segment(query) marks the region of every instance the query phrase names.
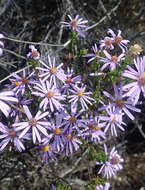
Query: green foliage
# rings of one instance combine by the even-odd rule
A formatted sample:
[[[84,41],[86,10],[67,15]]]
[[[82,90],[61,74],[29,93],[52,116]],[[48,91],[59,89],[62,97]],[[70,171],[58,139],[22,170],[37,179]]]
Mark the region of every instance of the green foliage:
[[[88,152],[90,159],[95,160],[99,162],[103,162],[107,161],[107,154],[106,156],[105,152],[101,151],[97,152],[99,151],[94,148],[96,147],[90,146],[89,152]]]
[[[57,186],[57,190],[72,190],[69,185],[63,184],[58,184]]]
[[[34,67],[34,68],[38,66],[39,66],[39,62],[38,61],[33,59],[29,59],[28,62],[29,65],[33,65],[31,66]]]
[[[95,187],[98,185],[102,185],[106,183],[106,179],[105,178],[97,177],[99,176],[92,178],[88,183],[86,187],[86,190],[95,190]]]

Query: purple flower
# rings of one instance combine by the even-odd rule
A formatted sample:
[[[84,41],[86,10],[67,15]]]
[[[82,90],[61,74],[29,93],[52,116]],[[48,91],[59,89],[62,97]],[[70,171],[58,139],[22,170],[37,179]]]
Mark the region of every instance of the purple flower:
[[[126,46],[129,41],[129,40],[122,39],[124,38],[121,36],[121,30],[118,30],[118,34],[116,35],[113,30],[110,29],[109,28],[107,33],[110,34],[114,41],[114,43],[118,44],[120,48],[121,48],[124,53],[127,48]]]
[[[43,81],[47,81],[45,80],[50,79],[50,83],[56,85],[57,83],[56,84],[57,80],[58,80],[64,83],[66,79],[66,74],[65,76],[64,71],[61,67],[63,66],[63,63],[59,64],[61,65],[56,66],[55,59],[54,57],[51,61],[51,59],[49,55],[48,56],[48,61],[49,65],[47,65],[42,61],[41,60],[39,61],[42,65],[44,67],[39,67],[35,68],[39,70],[40,71],[42,72],[39,75],[40,78],[43,78]]]
[[[40,145],[40,150],[41,148],[40,153],[42,161],[42,162],[47,163],[48,163],[49,158],[50,159],[56,161],[57,160],[55,151],[53,149],[53,145],[49,144],[45,145]]]
[[[104,40],[100,40],[100,48],[103,49],[112,49],[110,50],[114,49],[113,43],[114,41],[114,39],[109,37],[105,37]]]
[[[34,45],[29,45],[29,49],[31,50],[27,55],[28,58],[33,58],[35,60],[39,60],[40,58],[40,54],[37,49],[36,49]]]
[[[72,18],[71,15],[67,15],[70,20],[70,22],[61,22],[61,24],[62,24],[66,27],[67,27],[74,32],[77,32],[80,36],[85,37],[85,32],[84,30],[88,28],[86,25],[88,22],[87,20],[83,20],[82,18],[79,18],[79,15],[76,15],[75,18]]]
[[[123,113],[119,112],[121,113],[117,113],[115,110],[115,107],[113,107],[109,106],[106,110],[108,114],[108,116],[101,116],[99,117],[101,121],[102,120],[107,122],[104,132],[106,133],[108,130],[112,130],[111,131],[112,136],[117,136],[117,130],[115,129],[119,129],[118,128],[123,131],[124,131],[124,127],[123,129],[122,125],[127,125],[122,121],[122,117]]]
[[[41,109],[42,107],[44,111],[48,109],[49,107],[52,113],[56,107],[57,110],[59,110],[63,108],[63,105],[59,102],[65,99],[63,94],[62,96],[61,94],[58,89],[57,89],[55,85],[53,85],[47,81],[44,81],[40,80],[40,83],[36,83],[36,86],[34,86],[34,90],[35,89],[38,91],[31,93],[39,97],[45,98],[41,101],[40,106]]]
[[[92,104],[91,100],[92,101],[94,102],[94,99],[90,97],[89,96],[93,93],[89,92],[85,92],[86,88],[86,86],[79,87],[77,86],[73,86],[73,89],[69,89],[71,90],[69,91],[73,93],[73,95],[69,95],[68,98],[70,99],[69,101],[72,105],[74,107],[80,103],[83,110],[84,110],[88,109],[88,105],[87,104],[93,105]]]
[[[62,85],[62,89],[61,89],[63,93],[65,93],[69,92],[70,88],[76,84],[80,83],[81,81],[81,76],[74,76],[73,77],[74,73],[73,69],[71,69],[67,68],[67,72],[65,82],[63,86]]]
[[[117,149],[116,151],[114,146],[110,152],[108,152],[106,145],[104,145],[105,151],[105,153],[107,157],[107,161],[103,162],[97,162],[97,165],[102,165],[98,173],[99,174],[101,173],[102,175],[108,179],[108,178],[112,178],[112,177],[116,176],[116,173],[123,168],[121,162],[122,164],[123,160],[117,152]]]
[[[94,60],[98,57],[99,57],[100,50],[98,48],[96,44],[95,43],[93,47],[92,45],[92,49],[93,53],[89,53],[83,56],[86,57],[91,57],[88,61],[88,63]]]
[[[28,141],[29,137],[28,135],[23,136],[23,139],[19,139],[19,135],[18,132],[17,132],[15,127],[13,127],[9,128],[1,123],[0,124],[0,133],[3,133],[1,134],[0,135],[0,141],[1,139],[0,146],[0,151],[3,151],[4,149],[8,144],[9,143],[13,143],[16,149],[20,151],[20,152],[25,150],[25,148],[23,144],[23,140],[26,139],[27,139]]]
[[[117,113],[119,113],[123,111],[131,120],[134,120],[134,116],[131,114],[129,110],[135,111],[136,112],[140,112],[141,110],[133,106],[133,105],[132,101],[128,99],[129,100],[124,100],[124,96],[122,92],[122,84],[121,82],[120,87],[119,89],[114,83],[114,88],[115,96],[113,97],[112,95],[105,91],[103,92],[105,96],[112,100],[113,102],[114,103],[110,103],[109,106],[114,106],[115,106],[116,112]],[[105,108],[105,110],[108,106],[103,106],[100,110]]]
[[[65,142],[64,143],[64,151],[67,156],[73,153],[73,152],[78,150],[80,146],[81,143],[82,145],[82,143],[78,138],[78,136],[73,134],[73,132],[69,132],[69,131],[65,134],[64,138]]]
[[[50,144],[48,143],[52,142],[52,144],[54,151],[58,152],[62,151],[64,147],[64,143],[65,141],[64,137],[63,122],[62,123],[63,118],[63,114],[56,114],[55,118],[55,122],[54,120],[51,120],[49,126],[48,125],[49,135],[47,137],[43,138],[42,143],[45,144]]]
[[[18,99],[14,97],[13,98],[14,94],[12,91],[4,91],[6,92],[1,92],[0,95],[0,109],[7,118],[9,114],[11,109],[9,105],[7,103],[9,102],[18,102]],[[4,102],[8,102],[6,103]]]
[[[96,190],[109,190],[110,187],[110,183],[106,182],[106,183],[102,185],[97,185],[95,189]]]
[[[31,72],[33,73],[27,74],[25,70],[23,70],[22,76],[17,75],[19,74],[13,73],[12,77],[14,77],[10,79],[10,80],[12,84],[6,86],[12,89],[14,93],[18,94],[16,95],[21,94],[23,95],[25,91],[25,90],[27,86],[30,90],[32,89],[32,85],[36,83],[35,82],[33,79],[30,78],[35,75],[34,74],[35,71]]]
[[[34,118],[30,112],[29,108],[25,105],[26,106],[23,106],[24,111],[28,119],[28,121],[21,122],[13,124],[14,127],[16,127],[16,131],[22,131],[19,136],[19,140],[20,139],[27,133],[28,133],[29,130],[31,130],[33,142],[35,144],[37,140],[40,144],[41,140],[41,134],[46,135],[44,136],[48,136],[47,130],[46,128],[49,124],[49,122],[45,120],[41,120],[44,119],[47,115],[48,117],[48,112],[41,113],[41,111],[38,111],[36,115],[35,116]]]
[[[103,51],[106,57],[107,58],[101,58],[100,61],[106,63],[101,67],[101,71],[102,71],[107,67],[109,66],[111,71],[115,70],[117,65],[121,64],[119,63],[124,59],[124,55],[122,52],[119,56],[113,55],[113,56],[109,54],[105,49],[104,51]]]
[[[104,122],[101,123],[99,118],[97,117],[92,117],[94,116],[90,117],[90,119],[86,119],[86,127],[82,132],[82,136],[86,138],[87,137],[88,139],[88,137],[92,140],[90,141],[97,142],[98,142],[102,140],[103,139],[105,139],[105,134],[103,130],[101,129],[104,128],[106,123]]]
[[[63,123],[64,127],[64,129],[70,131],[68,130],[74,129],[78,131],[79,132],[80,132],[80,128],[85,128],[85,123],[84,119],[81,119],[80,116],[82,115],[83,111],[79,111],[79,113],[77,112],[77,108],[75,107],[71,107],[71,113],[65,112],[64,115],[63,119],[64,119]]]
[[[126,94],[129,98],[133,100],[133,103],[134,105],[137,104],[138,101],[141,93],[142,91],[144,98],[145,96],[145,56],[143,57],[139,57],[136,59],[134,59],[135,69],[130,66],[127,66],[128,70],[125,70],[123,74],[123,76],[129,78],[133,80],[134,81],[130,83],[123,86],[123,90],[127,91]]]

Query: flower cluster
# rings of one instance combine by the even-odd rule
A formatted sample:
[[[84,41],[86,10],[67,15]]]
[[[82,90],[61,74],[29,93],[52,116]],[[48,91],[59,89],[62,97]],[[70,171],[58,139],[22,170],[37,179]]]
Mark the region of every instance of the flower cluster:
[[[54,57],[49,55],[43,60],[38,50],[32,45],[29,46],[30,51],[27,55],[30,61],[35,61],[38,67],[33,67],[12,73],[8,84],[6,84],[7,90],[0,92],[0,113],[3,117],[7,117],[6,122],[0,121],[0,151],[4,151],[7,147],[11,147],[19,152],[26,151],[28,146],[36,147],[39,150],[42,161],[46,163],[50,160],[56,161],[62,154],[66,156],[71,155],[80,148],[84,141],[88,143],[100,144],[104,144],[104,155],[105,159],[99,160],[95,163],[100,167],[98,174],[103,176],[107,181],[103,184],[96,185],[96,190],[109,190],[110,186],[109,180],[115,176],[123,168],[122,164],[123,160],[116,150],[115,146],[109,151],[106,145],[103,141],[107,141],[109,137],[117,137],[124,131],[127,125],[123,118],[127,117],[134,121],[135,117],[133,112],[138,113],[142,111],[137,107],[141,95],[145,96],[145,57],[138,57],[134,59],[134,64],[125,66],[125,70],[120,70],[127,55],[127,45],[129,41],[123,38],[119,29],[117,34],[113,30],[108,29],[106,37],[102,40],[92,46],[92,52],[82,56],[89,58],[88,63],[95,62],[96,58],[98,62],[97,72],[88,74],[91,76],[96,76],[99,84],[96,88],[101,91],[102,99],[98,96],[99,101],[98,105],[95,98],[94,91],[89,85],[88,81],[83,82],[81,74],[76,76],[73,67],[66,67],[63,63],[59,63],[59,60]],[[88,21],[81,18],[77,14],[74,18],[68,14],[69,22],[60,22],[66,27],[84,37]],[[106,76],[112,76],[111,74],[120,68],[119,72],[118,79],[113,81],[113,86],[103,86],[103,81],[99,81],[99,77],[103,75],[102,71],[106,71]],[[0,40],[0,55],[2,56],[4,44]],[[115,92],[108,92],[113,89]],[[4,36],[0,34],[0,39]],[[53,184],[52,189],[56,189]],[[126,78],[130,79],[129,83]]]

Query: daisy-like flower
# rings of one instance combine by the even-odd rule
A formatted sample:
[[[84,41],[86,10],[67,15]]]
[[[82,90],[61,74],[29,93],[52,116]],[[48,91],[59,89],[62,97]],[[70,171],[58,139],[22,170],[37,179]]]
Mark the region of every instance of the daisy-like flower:
[[[136,44],[132,45],[128,51],[129,53],[129,55],[136,55],[134,56],[140,55],[140,54],[143,50],[141,46],[139,44]]]
[[[100,40],[100,48],[103,49],[110,49],[110,50],[114,49],[113,42],[114,42],[113,38],[107,37],[105,37],[104,40]]]
[[[66,27],[67,27],[74,32],[77,32],[80,36],[85,37],[85,32],[84,30],[88,28],[86,25],[88,22],[87,20],[83,20],[82,17],[81,19],[79,15],[76,15],[74,19],[71,15],[67,15],[70,20],[70,22],[61,22],[61,24],[62,24]]]
[[[141,93],[142,91],[144,98],[145,96],[145,56],[143,57],[139,57],[136,59],[134,59],[134,62],[135,68],[131,67],[132,66],[127,66],[128,70],[125,70],[123,74],[123,76],[129,78],[133,80],[134,81],[130,83],[123,86],[123,90],[127,91],[126,95],[133,100],[133,103],[134,105],[137,104],[138,101]]]
[[[106,183],[102,185],[97,185],[95,189],[96,190],[109,190],[110,187],[110,183],[106,182]]]
[[[116,35],[113,30],[110,29],[109,28],[107,33],[110,34],[114,41],[114,43],[118,44],[120,48],[121,48],[124,53],[127,48],[126,44],[127,45],[128,42],[129,44],[129,40],[122,39],[124,38],[121,36],[122,31],[121,33],[121,30],[118,30],[118,34]]]
[[[28,131],[31,131],[32,135],[33,142],[34,144],[38,141],[40,144],[41,142],[41,136],[42,134],[46,136],[48,136],[47,129],[46,129],[49,124],[49,122],[45,120],[41,120],[44,119],[45,119],[46,116],[48,116],[48,112],[41,113],[41,111],[38,111],[36,115],[35,116],[34,118],[30,112],[29,108],[25,105],[26,106],[23,106],[24,111],[27,117],[28,121],[21,122],[13,124],[14,127],[16,127],[16,131],[22,131],[19,136],[19,139],[23,138],[24,135],[28,133]]]
[[[73,89],[70,89],[70,92],[74,94],[73,95],[69,95],[68,98],[70,99],[69,101],[72,105],[73,107],[78,105],[80,103],[83,110],[84,110],[88,109],[88,105],[87,104],[93,105],[92,104],[93,101],[94,103],[94,99],[89,96],[93,93],[89,92],[85,92],[86,88],[86,86],[79,87],[77,86],[73,86]]]
[[[57,160],[56,156],[57,156],[54,150],[53,151],[53,146],[50,144],[46,144],[48,145],[40,145],[40,150],[41,148],[40,153],[40,154],[42,161],[42,162],[47,163],[48,163],[49,158],[50,159],[56,161]]]
[[[118,64],[119,66],[120,62],[124,59],[124,55],[122,52],[119,56],[113,55],[113,56],[109,54],[105,49],[104,51],[103,51],[106,57],[104,58],[100,58],[100,61],[106,63],[101,67],[101,71],[102,71],[107,67],[109,66],[111,71],[115,70]]]
[[[81,82],[81,76],[74,76],[73,77],[74,73],[73,69],[67,68],[66,78],[65,81],[64,85],[63,85],[61,90],[64,94],[70,91],[69,90],[71,87],[72,89],[72,85],[73,87],[76,83],[77,84]]]
[[[19,139],[19,133],[17,132],[15,127],[13,127],[9,128],[1,123],[0,124],[0,142],[1,140],[0,145],[0,151],[3,151],[5,148],[9,143],[13,143],[14,147],[21,152],[25,150],[25,148],[23,144],[23,140],[26,139],[28,140],[29,139],[28,135],[23,136],[23,138],[21,139]]]
[[[140,112],[141,110],[137,108],[134,105],[133,107],[133,102],[130,100],[129,99],[125,100],[125,96],[124,96],[122,87],[122,83],[121,82],[120,87],[117,87],[114,83],[114,88],[115,96],[113,97],[112,95],[105,91],[103,92],[105,96],[112,100],[113,102],[106,106],[104,106],[99,110],[104,109],[105,109],[109,106],[115,106],[115,111],[118,113],[122,112],[126,114],[131,120],[132,120],[136,119],[134,117],[129,110],[131,110],[135,112]]]
[[[92,139],[90,140],[94,142],[99,142],[103,139],[105,139],[105,134],[103,130],[101,130],[105,127],[106,123],[104,122],[100,122],[100,121],[99,117],[90,117],[90,119],[87,119],[86,122],[86,127],[82,132],[83,137],[88,138]]]
[[[23,70],[22,76],[19,75],[15,73],[14,72],[11,79],[10,77],[11,84],[9,85],[5,85],[8,87],[11,89],[12,89],[13,92],[18,95],[18,94],[22,94],[23,95],[25,91],[25,90],[27,86],[30,90],[32,89],[32,85],[35,84],[35,80],[32,79],[33,75],[34,77],[34,72],[36,71],[33,71],[33,72],[29,74],[25,71],[27,70]]]
[[[35,60],[39,60],[40,58],[40,54],[37,49],[36,49],[34,45],[29,45],[29,49],[31,50],[27,55],[28,58],[31,58]]]
[[[47,137],[43,138],[42,143],[45,144],[50,144],[48,143],[52,142],[53,150],[58,153],[59,152],[63,150],[64,146],[65,138],[64,140],[64,136],[63,121],[62,123],[63,118],[63,114],[56,114],[55,121],[53,120],[51,120],[49,126],[48,125],[49,135]]]
[[[84,57],[91,57],[88,61],[88,63],[94,60],[98,57],[99,57],[100,51],[96,44],[95,43],[93,47],[92,45],[92,49],[93,53],[89,53],[83,56]]]
[[[62,63],[57,66],[56,67],[56,62],[54,56],[52,60],[48,54],[48,63],[49,65],[46,64],[42,61],[41,60],[39,61],[43,67],[36,67],[36,69],[38,69],[40,73],[39,77],[43,79],[43,81],[47,81],[45,80],[50,79],[50,83],[56,85],[57,83],[56,84],[57,80],[58,80],[64,83],[66,79],[66,74],[65,76],[64,71],[61,67],[63,66],[63,63]]]
[[[64,144],[64,151],[67,156],[71,154],[75,151],[77,151],[82,143],[79,139],[78,136],[73,134],[73,131],[69,132],[68,130],[64,136],[65,141]]]
[[[115,110],[115,107],[111,107],[109,106],[106,110],[108,114],[108,116],[102,116],[98,117],[101,119],[99,120],[105,121],[108,123],[106,124],[104,132],[106,133],[108,130],[112,130],[111,131],[112,136],[117,136],[117,130],[118,128],[123,131],[124,131],[124,127],[123,129],[122,125],[127,125],[122,121],[122,117],[123,113],[119,112],[121,113],[117,113]]]
[[[102,165],[98,173],[98,174],[102,173],[101,174],[108,179],[113,177],[117,175],[115,174],[124,167],[122,167],[122,162],[124,161],[120,156],[114,146],[110,152],[108,152],[106,145],[104,145],[105,153],[107,157],[107,160],[104,162],[99,162],[95,163],[98,165]]]
[[[9,114],[11,109],[9,105],[6,103],[11,102],[13,103],[14,102],[18,102],[18,100],[15,96],[14,98],[14,93],[11,91],[4,91],[6,92],[1,92],[0,95],[0,109],[7,118]]]
[[[64,119],[63,123],[64,127],[64,129],[70,131],[68,130],[75,129],[79,132],[80,130],[80,128],[85,128],[85,123],[84,119],[82,119],[80,118],[83,112],[84,111],[79,111],[79,114],[77,111],[77,107],[71,107],[71,112],[69,113],[70,112],[66,112],[62,115],[64,115],[63,119]]]
[[[63,94],[62,96],[61,94],[57,88],[53,85],[47,81],[44,81],[40,80],[40,83],[36,83],[36,86],[34,86],[34,90],[35,89],[38,91],[31,93],[39,97],[45,98],[41,101],[40,106],[41,109],[42,107],[44,111],[48,109],[49,107],[52,113],[56,108],[58,110],[63,109],[63,105],[59,102],[65,99]]]

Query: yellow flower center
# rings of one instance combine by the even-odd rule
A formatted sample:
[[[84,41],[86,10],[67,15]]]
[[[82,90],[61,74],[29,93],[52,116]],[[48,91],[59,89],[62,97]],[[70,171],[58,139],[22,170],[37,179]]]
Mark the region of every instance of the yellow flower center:
[[[14,82],[15,85],[18,86],[22,84],[22,81],[18,81]]]
[[[50,70],[51,73],[53,74],[57,72],[57,68],[56,67],[52,67]]]
[[[50,150],[50,146],[44,146],[41,148],[44,152],[48,152]]]
[[[77,94],[77,96],[81,97],[84,96],[84,91],[80,90],[82,91],[78,91]]]
[[[52,98],[54,96],[54,92],[52,91],[48,91],[46,95],[47,98]]]
[[[55,130],[54,128],[54,132],[56,135],[60,135],[62,133],[61,129],[57,128]]]
[[[94,130],[95,129],[97,131],[101,130],[101,127],[99,126],[95,126]]]
[[[37,120],[34,118],[29,121],[29,125],[34,126],[37,124]]]
[[[123,39],[121,36],[117,36],[115,39],[116,44],[117,43],[120,43]]]
[[[123,107],[125,104],[123,100],[116,100],[116,105],[119,107]]]
[[[113,62],[117,62],[118,61],[118,57],[116,56],[112,56],[111,61]]]

